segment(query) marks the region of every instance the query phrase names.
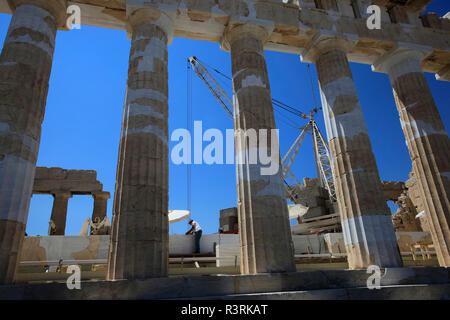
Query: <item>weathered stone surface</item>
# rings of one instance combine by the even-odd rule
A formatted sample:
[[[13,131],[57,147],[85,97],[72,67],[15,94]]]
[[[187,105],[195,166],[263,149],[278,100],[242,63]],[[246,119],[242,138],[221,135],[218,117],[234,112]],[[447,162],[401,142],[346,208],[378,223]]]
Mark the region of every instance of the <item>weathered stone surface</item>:
[[[55,190],[65,191],[80,195],[93,193],[102,191],[103,187],[102,183],[97,180],[97,173],[93,170],[69,170],[55,167],[51,168],[43,167],[37,167],[34,180],[33,191],[34,194],[50,194]]]
[[[304,60],[313,60],[316,64],[322,97],[322,101],[331,157],[334,164],[334,178],[337,199],[348,258],[349,268],[354,269],[365,268],[371,265],[398,267],[402,265],[397,243],[390,216],[390,211],[385,201],[378,171],[356,89],[346,55],[347,50],[354,44],[350,42],[323,35],[318,35],[302,56]]]
[[[450,266],[450,141],[426,80],[421,68],[421,61],[430,51],[426,48],[414,48],[397,46],[376,62],[373,67],[374,71],[386,72],[389,76],[406,141],[412,161],[414,174],[420,191],[420,196],[424,205],[425,213],[438,257],[439,262],[441,266]]]
[[[26,236],[22,248],[20,262],[30,261],[39,262],[65,260],[98,260],[98,263],[104,263],[108,256],[110,235],[93,235],[89,236]],[[324,254],[329,253],[336,256],[345,254],[345,245],[342,233],[329,233],[322,235],[293,235],[292,237],[296,254]],[[202,254],[211,254],[216,253],[216,257],[237,257],[239,263],[239,234],[223,234],[216,233],[202,235],[200,246]],[[194,249],[193,235],[170,235],[169,248],[170,255],[190,255]],[[431,241],[431,235],[427,232],[395,232],[401,252],[410,253],[410,244],[421,242],[426,243]],[[234,260],[223,260],[218,266],[229,265],[234,266],[235,261]]]
[[[237,207],[232,207],[234,208],[231,208],[220,210],[220,228],[223,232],[227,232],[232,230],[236,230],[239,228],[238,223],[238,212]]]
[[[318,9],[331,10],[338,11],[338,8],[336,0],[317,0],[315,1]]]
[[[251,161],[242,155],[252,150],[263,150],[262,143],[267,147],[267,154],[275,154],[272,159],[276,158],[280,164],[278,144],[274,150],[270,148],[272,134],[271,129],[275,129],[275,124],[268,76],[263,47],[268,35],[267,31],[261,27],[243,24],[238,24],[229,28],[224,35],[224,47],[230,48],[232,63],[234,100],[234,124],[236,135],[236,159],[242,159],[237,161],[237,176],[238,206],[241,254],[241,274],[247,274],[273,272],[289,272],[295,270],[293,255],[294,250],[290,230],[287,205],[285,199],[281,171],[278,165],[275,173],[263,174],[261,161]],[[247,130],[256,130],[256,144],[252,145],[244,136]],[[260,136],[260,128],[267,131],[267,140],[263,142]]]
[[[95,192],[94,194],[93,192],[94,203],[93,212],[91,220],[95,223],[100,223],[104,220],[107,215],[107,204],[108,200],[110,197],[110,193],[108,192]],[[102,229],[98,235],[105,234],[106,229]],[[91,232],[92,234],[92,229]]]
[[[41,129],[45,108],[55,43],[56,31],[61,10],[65,16],[65,1],[58,0],[50,2],[37,0],[10,1],[15,9],[0,57],[0,136],[0,219],[3,224],[3,234],[8,234],[12,242],[1,236],[0,283],[12,283],[22,240],[24,225],[26,225],[35,172],[35,167],[40,141]]]
[[[321,187],[319,184],[315,185],[307,185],[305,183],[294,186],[295,203],[303,205],[307,207],[325,207],[325,201],[329,199],[328,192],[325,188]]]
[[[397,5],[388,10],[388,12],[392,22],[395,23],[401,23],[408,24],[409,22],[408,14],[406,10],[403,6],[399,6]]]
[[[110,197],[109,192],[102,191],[103,185],[97,179],[97,173],[93,170],[69,170],[56,167],[49,168],[45,167],[37,167],[36,170],[33,189],[33,194],[53,194],[54,200],[50,225],[51,230],[49,235],[64,235],[65,233],[68,199],[74,195],[92,195],[94,199],[94,207],[92,217],[92,222],[100,223],[107,216],[107,202]]]
[[[237,294],[241,294],[314,290],[344,288],[366,288],[368,276],[366,270],[351,271],[316,271],[308,272],[254,275],[181,277],[157,278],[143,280],[101,281],[81,282],[81,290],[68,290],[66,283],[59,283],[7,286],[0,286],[0,299],[14,300],[25,299],[60,300],[72,299],[91,300],[102,299],[172,299],[192,297],[207,297]],[[380,286],[404,285],[444,285],[449,283],[449,268],[387,268],[382,271]]]
[[[306,291],[272,292],[268,293],[237,294],[224,296],[198,297],[188,298],[182,300],[284,300],[358,300],[356,301],[365,300],[447,300],[450,289],[450,284],[443,284],[439,285],[432,285],[428,286],[418,285],[405,286],[397,285],[382,287],[376,290],[371,290],[367,288],[353,288],[331,289],[325,289]]]
[[[407,232],[422,231],[420,220],[416,216],[418,213],[417,208],[414,202],[411,198],[411,193],[407,185],[409,183],[390,181],[383,181],[382,185],[383,185],[384,196],[386,201],[393,201],[399,208],[392,217],[392,221],[394,226],[394,231],[402,231]]]
[[[110,239],[110,235],[97,235],[93,236],[57,236],[47,237],[43,236],[31,237],[25,237],[20,262],[53,261],[57,261],[60,259],[72,261],[77,260],[106,260],[108,253]]]
[[[331,151],[335,154],[338,176],[349,189],[341,190],[351,211],[351,219],[362,216],[359,209],[370,213],[365,216],[384,216],[385,206],[373,206],[363,194],[374,194],[374,203],[381,203],[378,173],[366,132],[358,124],[339,137],[339,129],[333,126],[342,115],[358,112],[359,100],[354,93],[352,81],[336,82],[345,77],[351,78],[346,59],[370,64],[401,41],[429,46],[431,54],[421,61],[424,70],[438,72],[440,79],[448,79],[449,59],[447,33],[448,20],[429,16],[423,20],[426,29],[417,24],[418,13],[430,0],[409,1],[406,5],[390,0],[376,0],[376,4],[389,8],[393,23],[383,15],[383,31],[377,32],[367,30],[364,19],[352,19],[350,4],[331,0],[290,1],[288,6],[277,1],[217,0],[190,1],[170,0],[158,1],[130,0],[127,5],[151,7],[157,9],[135,11],[130,25],[135,36],[130,57],[129,92],[119,157],[115,211],[133,212],[129,215],[118,215],[113,222],[117,230],[113,241],[120,265],[125,265],[126,251],[133,252],[130,267],[143,274],[134,263],[137,256],[142,256],[144,251],[134,252],[134,244],[120,246],[118,239],[129,234],[129,241],[146,240],[164,243],[165,225],[159,226],[160,216],[148,218],[147,212],[166,214],[167,110],[167,44],[170,40],[173,26],[175,35],[210,41],[221,41],[224,28],[231,25],[230,20],[245,23],[253,28],[228,39],[233,58],[234,82],[239,111],[238,121],[244,119],[258,128],[273,128],[273,116],[267,107],[270,103],[270,91],[264,57],[261,53],[263,48],[298,53],[305,47],[314,52],[316,30],[341,37],[341,43],[322,55],[316,64],[321,65],[321,84],[337,83],[337,87],[324,94],[329,106],[328,123]],[[0,218],[25,224],[40,137],[40,126],[43,116],[56,30],[64,25],[66,1],[22,0],[0,0],[0,10],[16,10],[0,59],[0,181]],[[449,141],[428,88],[417,61],[404,63],[392,63],[394,70],[390,74],[410,151],[424,210],[429,213],[429,223],[434,242],[438,242],[441,264],[448,265],[449,181]],[[79,0],[78,5],[89,4],[94,6],[83,6],[83,22],[123,28],[127,21],[125,0]],[[277,192],[255,202],[252,211],[274,210],[285,206],[278,193],[278,181],[251,181],[252,191],[241,197],[256,198],[269,187]],[[257,221],[248,231],[251,247],[260,234],[266,234],[266,226],[279,220],[259,222],[259,218],[248,215],[246,222]],[[70,188],[70,183],[57,185],[55,179],[40,187],[47,193]],[[133,228],[135,224],[150,229],[156,224],[152,236]],[[10,270],[11,261],[4,260],[5,254],[0,261],[0,266]],[[164,254],[158,245],[148,244],[159,257]],[[271,34],[265,35],[256,25],[270,26]],[[359,8],[353,8],[355,16],[364,15],[365,4]],[[81,174],[75,172],[67,179],[75,181],[84,179]],[[354,43],[342,56],[342,43]],[[158,19],[166,13],[175,19],[162,22]],[[97,212],[104,212],[105,202],[97,202]],[[289,266],[289,257],[274,264]],[[289,239],[283,239],[281,252],[288,247]],[[350,93],[336,94],[349,88]],[[65,208],[64,202],[54,204]],[[273,238],[264,236],[262,242]],[[93,181],[90,190],[97,184]],[[272,266],[271,271],[279,269]]]
[[[171,19],[160,11],[149,8],[128,11],[132,35],[126,104],[120,148],[118,175],[116,184],[116,196],[118,200],[115,204],[109,261],[108,279],[141,279],[167,276],[168,270],[168,74],[167,65],[168,61],[167,44],[171,35]]]
[[[410,253],[411,251],[410,245],[418,242],[425,243],[429,243],[431,240],[431,235],[427,232],[420,232],[414,231],[410,232],[404,231],[399,231],[395,233],[399,248],[400,252],[405,253]],[[328,252],[334,255],[339,254],[345,253],[345,245],[343,233],[328,233],[323,236]]]
[[[54,192],[53,195],[54,199],[52,211],[51,216],[51,220],[55,226],[54,230],[53,227],[49,235],[65,235],[66,224],[68,201],[72,196],[72,193],[68,192]]]
[[[406,189],[405,184],[404,182],[392,181],[383,181],[382,184],[384,195],[385,200],[388,201],[397,201],[397,199],[401,196],[402,192]]]
[[[407,194],[409,198],[414,206],[418,214],[423,212],[425,212],[425,207],[424,202],[421,196],[420,188],[416,178],[412,171],[410,174],[410,179],[405,182],[405,186],[407,189]],[[430,232],[430,228],[427,220],[425,214],[422,214],[419,218],[421,228],[423,231]]]
[[[418,214],[417,210],[408,194],[408,193],[405,189],[398,198],[395,202],[399,207],[392,217],[395,232],[396,231],[403,231],[407,232],[422,231],[420,220],[416,218],[417,213]]]
[[[64,27],[66,22],[66,16],[67,0],[55,0],[51,1],[45,0],[7,0],[11,10],[14,11],[22,5],[29,5],[31,4],[38,7],[43,9],[49,13],[54,19],[56,23],[56,27]]]
[[[197,1],[175,0],[161,1],[132,1],[136,3],[156,7],[168,13],[174,13],[174,36],[207,41],[220,42],[224,29],[232,19],[254,23],[262,23],[276,27],[265,46],[271,50],[298,54],[309,42],[318,29],[345,37],[350,36],[359,38],[358,43],[348,54],[349,61],[370,64],[398,42],[432,46],[437,56],[427,58],[423,63],[425,71],[436,73],[448,64],[448,47],[446,30],[441,29],[423,28],[419,15],[430,1],[410,1],[399,4],[408,13],[409,23],[392,23],[386,9],[400,3],[382,1],[374,1],[381,4],[383,30],[375,32],[366,28],[367,7],[371,2],[364,1],[353,7],[349,0],[339,2],[338,11],[316,9],[315,0],[301,0],[300,4],[301,12],[295,4],[298,0],[293,1],[294,5],[283,4],[279,1],[217,0],[205,0]],[[77,0],[76,3],[81,6],[81,21],[83,25],[126,30],[126,0]],[[0,0],[0,12],[11,13],[6,0]],[[320,2],[332,3],[332,0],[324,0]],[[440,18],[443,24],[449,20]]]
[[[25,231],[25,224],[17,221],[15,221],[0,219],[0,284],[11,283],[14,279],[19,263],[19,259]]]
[[[437,14],[432,12],[419,16],[422,21],[424,27],[432,28],[434,29],[450,31],[450,19],[446,18],[442,18],[437,15]]]

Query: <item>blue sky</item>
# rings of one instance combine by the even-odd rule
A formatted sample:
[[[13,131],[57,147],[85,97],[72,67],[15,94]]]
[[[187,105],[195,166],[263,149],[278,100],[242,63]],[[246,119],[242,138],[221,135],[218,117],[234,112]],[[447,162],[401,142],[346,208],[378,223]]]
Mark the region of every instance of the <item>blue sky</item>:
[[[114,195],[117,160],[130,45],[126,32],[82,26],[81,30],[58,32],[54,60],[40,147],[38,166],[57,167],[72,169],[96,170],[105,190]],[[361,102],[382,180],[406,180],[412,168],[387,75],[372,72],[369,65],[362,65],[352,63],[351,67]],[[169,133],[178,128],[186,128],[187,102],[187,58],[194,55],[227,74],[231,74],[230,54],[221,50],[219,44],[175,38],[169,50]],[[192,165],[192,215],[202,226],[206,233],[216,232],[219,226],[219,211],[236,205],[236,181],[234,165]],[[314,105],[309,81],[307,64],[301,63],[297,55],[266,51],[266,56],[273,97],[306,112]],[[233,124],[201,81],[193,75],[192,82],[193,107],[192,120],[203,121],[203,129],[218,128],[225,134],[225,129],[231,129]],[[51,211],[52,199],[50,195],[34,195],[31,202],[27,230],[28,235],[46,235]],[[185,165],[178,166],[170,163],[169,209],[185,209],[187,205],[187,178]],[[74,196],[69,202],[66,235],[76,235],[80,231],[83,221],[92,214],[93,200],[90,196]],[[294,126],[304,126],[306,121],[276,110],[275,114],[280,131],[281,154],[284,155],[300,132]],[[446,128],[450,130],[450,92],[448,83],[435,80],[434,74],[425,74]],[[294,174],[300,179],[316,176],[313,158],[311,139],[307,137],[293,168]],[[443,15],[450,10],[450,5],[447,0],[435,0],[426,10]],[[4,42],[11,16],[0,13],[0,44]],[[316,101],[320,103],[315,65],[310,65]],[[180,222],[171,226],[170,232],[180,234],[187,230],[186,222]],[[325,133],[322,114],[318,114],[317,119],[320,129]],[[108,215],[111,219],[113,200],[109,199]],[[231,83],[226,83],[225,88],[231,88]],[[171,148],[177,143],[171,142]]]

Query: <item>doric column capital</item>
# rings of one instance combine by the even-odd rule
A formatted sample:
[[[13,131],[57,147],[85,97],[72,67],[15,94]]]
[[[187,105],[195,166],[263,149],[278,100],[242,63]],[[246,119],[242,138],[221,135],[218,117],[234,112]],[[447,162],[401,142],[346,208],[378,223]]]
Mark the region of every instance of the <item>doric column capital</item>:
[[[232,43],[240,38],[248,36],[254,38],[258,39],[264,44],[270,36],[273,30],[273,26],[267,26],[259,25],[251,23],[230,23],[226,28],[223,35],[221,45],[222,49],[226,51],[230,51]]]
[[[52,14],[55,19],[57,27],[66,27],[67,11],[67,0],[8,0],[8,3],[12,11],[15,11],[16,8],[22,5],[28,4],[37,6],[47,11]]]
[[[51,191],[51,193],[56,200],[56,198],[63,199],[67,199],[72,198],[73,194],[69,191],[53,190],[55,191]]]
[[[302,62],[310,63],[314,63],[320,55],[332,50],[337,49],[347,53],[356,45],[358,40],[357,36],[349,35],[344,36],[346,37],[339,37],[335,35],[321,32],[317,32],[314,36],[309,43],[302,53],[301,58]]]
[[[96,192],[92,193],[93,198],[96,199],[101,199],[106,200],[110,199],[110,194],[111,193],[102,191],[100,192]]]
[[[132,38],[131,37],[136,27],[142,24],[151,23],[156,25],[162,29],[166,33],[169,45],[171,43],[173,38],[174,26],[174,21],[169,12],[164,12],[156,8],[152,7],[135,7],[127,5],[127,24],[128,38]]]
[[[392,67],[396,65],[401,62],[408,60],[414,60],[419,62],[419,64],[433,51],[431,47],[398,43],[397,45],[380,57],[373,63],[372,67],[372,71],[376,72],[385,73],[389,73]]]

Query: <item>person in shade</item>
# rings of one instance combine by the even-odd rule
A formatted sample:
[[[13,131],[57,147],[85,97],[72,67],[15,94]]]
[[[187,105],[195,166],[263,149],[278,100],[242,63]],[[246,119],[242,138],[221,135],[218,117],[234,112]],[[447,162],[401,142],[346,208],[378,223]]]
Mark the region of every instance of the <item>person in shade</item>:
[[[199,224],[195,221],[191,219],[189,219],[188,224],[191,225],[191,229],[185,233],[187,234],[185,235],[194,235],[195,245],[195,252],[193,253],[200,253],[200,241],[202,234],[202,229]]]

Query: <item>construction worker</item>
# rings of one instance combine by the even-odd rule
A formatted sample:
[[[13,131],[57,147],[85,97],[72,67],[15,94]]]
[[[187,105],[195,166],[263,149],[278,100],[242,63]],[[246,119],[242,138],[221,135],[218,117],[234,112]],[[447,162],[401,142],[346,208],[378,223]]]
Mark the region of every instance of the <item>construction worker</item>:
[[[202,229],[199,224],[195,221],[191,219],[189,219],[188,224],[190,224],[192,226],[190,230],[186,232],[186,235],[192,234],[194,235],[195,245],[195,252],[193,253],[200,253],[200,239],[202,235]]]

